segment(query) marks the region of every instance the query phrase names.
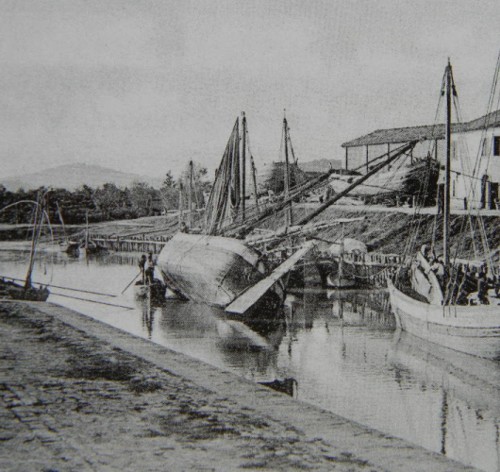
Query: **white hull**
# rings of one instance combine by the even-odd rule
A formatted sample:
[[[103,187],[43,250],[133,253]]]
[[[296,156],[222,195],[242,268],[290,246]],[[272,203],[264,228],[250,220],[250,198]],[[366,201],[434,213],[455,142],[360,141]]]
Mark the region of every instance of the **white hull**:
[[[437,344],[459,351],[485,358],[500,360],[500,305],[458,306],[454,305],[448,306],[434,305],[416,300],[397,289],[389,279],[388,286],[392,310],[395,316],[398,327],[416,336]]]
[[[167,286],[182,294],[186,298],[193,301],[225,308],[240,295],[268,275],[260,261],[260,255],[254,250],[246,246],[244,242],[236,239],[216,236],[198,235],[178,233],[165,245],[158,258],[158,264]],[[282,303],[285,295],[283,283],[278,280],[268,291],[269,297],[262,299],[263,304]]]

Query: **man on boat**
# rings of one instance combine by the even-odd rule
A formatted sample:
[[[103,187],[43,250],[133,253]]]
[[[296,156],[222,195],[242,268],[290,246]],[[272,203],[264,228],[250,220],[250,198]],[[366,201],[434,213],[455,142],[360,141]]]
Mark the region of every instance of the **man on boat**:
[[[148,285],[152,285],[154,280],[154,273],[155,261],[154,261],[152,252],[150,252],[147,259],[146,265],[146,269],[145,273],[146,277],[146,282]]]
[[[140,271],[143,285],[145,282],[145,268],[147,260],[147,256],[143,254],[139,260],[138,264]]]
[[[443,260],[444,259],[440,256],[433,262],[431,266],[431,270],[434,272],[437,278],[441,285],[442,285],[445,277],[445,268]]]
[[[486,272],[485,272],[482,267],[478,274],[478,279],[477,284],[478,296],[477,294],[478,299],[481,304],[489,305],[488,292],[489,284],[486,276]]]

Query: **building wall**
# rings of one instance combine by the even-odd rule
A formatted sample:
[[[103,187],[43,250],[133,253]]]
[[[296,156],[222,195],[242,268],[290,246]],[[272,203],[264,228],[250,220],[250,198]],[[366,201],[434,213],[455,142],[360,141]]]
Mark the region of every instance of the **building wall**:
[[[480,208],[484,206],[488,208],[495,207],[495,202],[499,197],[495,188],[500,182],[500,156],[493,155],[493,137],[500,137],[500,127],[484,131],[480,130],[457,134],[452,136],[451,175],[451,190],[452,206],[464,208],[464,197],[471,208]]]

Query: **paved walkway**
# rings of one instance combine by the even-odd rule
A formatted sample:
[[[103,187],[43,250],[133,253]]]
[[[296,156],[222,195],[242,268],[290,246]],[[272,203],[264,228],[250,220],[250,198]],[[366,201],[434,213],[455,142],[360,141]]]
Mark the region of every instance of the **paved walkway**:
[[[470,469],[400,440],[367,429],[332,414],[290,398],[56,305],[0,302],[0,470],[5,471],[192,471],[258,470],[415,471],[461,471]]]

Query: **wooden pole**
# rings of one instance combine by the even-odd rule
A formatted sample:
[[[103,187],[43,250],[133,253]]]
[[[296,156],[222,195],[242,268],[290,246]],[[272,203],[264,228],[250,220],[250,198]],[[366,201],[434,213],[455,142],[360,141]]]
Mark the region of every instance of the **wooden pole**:
[[[40,197],[39,197],[36,204],[35,211],[32,234],[32,238],[30,250],[29,263],[24,285],[26,289],[30,288],[32,284],[31,277],[33,268],[36,249],[37,240],[40,234],[41,228],[41,219],[43,216],[43,208],[41,208]]]
[[[370,146],[366,145],[366,150],[365,154],[366,158],[366,171],[368,174],[369,170],[369,147]]]
[[[59,218],[60,222],[61,222],[63,233],[65,243],[69,242],[68,241],[68,238],[67,238],[65,226],[61,210],[60,209],[58,202],[56,200],[56,205]]]
[[[449,61],[446,70],[446,155],[445,172],[444,195],[443,227],[443,255],[445,268],[449,263],[449,231],[450,227],[449,223],[450,217],[450,177],[451,155],[451,79],[451,65]]]
[[[290,171],[288,151],[288,127],[286,117],[284,117],[283,122],[284,141],[285,159],[284,187],[284,195],[285,199],[288,199],[290,194]],[[286,214],[286,227],[293,225],[292,210],[292,206],[291,202],[287,205]]]
[[[348,170],[348,149],[349,149],[346,145],[345,152],[345,169]]]
[[[246,188],[246,135],[247,131],[246,126],[246,119],[245,112],[242,112],[242,141],[241,164],[241,192],[242,208],[241,206],[242,212],[242,220],[245,221],[245,210]]]
[[[255,202],[257,213],[259,213],[258,193],[257,187],[256,172],[256,168],[254,162],[252,154],[250,157],[252,172],[253,185]]]
[[[189,163],[189,176],[188,195],[188,199],[189,217],[188,221],[189,223],[189,227],[192,228],[193,224],[193,203],[192,199],[193,187],[193,162],[192,159]]]
[[[89,237],[89,224],[88,213],[88,209],[86,209],[85,218],[86,218],[86,222],[85,241],[85,247],[86,251],[88,249]]]
[[[179,226],[180,228],[183,221],[183,208],[184,204],[183,199],[183,186],[182,182],[179,182]]]

